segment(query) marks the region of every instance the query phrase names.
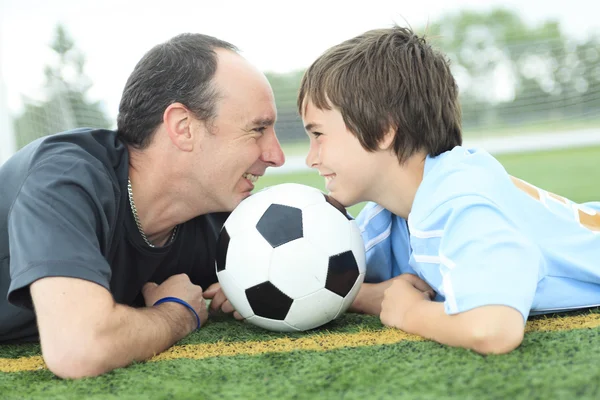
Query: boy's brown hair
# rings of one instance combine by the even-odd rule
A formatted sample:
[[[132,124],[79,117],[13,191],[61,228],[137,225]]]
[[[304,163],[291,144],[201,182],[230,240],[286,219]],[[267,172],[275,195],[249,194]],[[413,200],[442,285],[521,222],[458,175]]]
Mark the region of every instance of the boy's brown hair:
[[[356,136],[363,147],[369,151],[375,151],[391,127],[396,131],[393,143],[393,149],[401,164],[416,152],[424,150],[433,157],[462,144],[461,127],[461,113],[458,98],[458,89],[449,67],[449,62],[443,54],[433,49],[424,38],[417,36],[411,29],[395,26],[388,29],[372,30],[334,46],[321,55],[306,71],[301,82],[297,103],[300,115],[304,115],[309,100],[318,108],[328,110],[334,107],[339,110],[348,129]]]

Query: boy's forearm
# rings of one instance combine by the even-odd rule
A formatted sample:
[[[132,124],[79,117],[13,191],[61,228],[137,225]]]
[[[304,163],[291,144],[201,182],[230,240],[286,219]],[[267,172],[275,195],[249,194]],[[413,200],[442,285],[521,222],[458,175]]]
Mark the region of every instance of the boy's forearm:
[[[349,310],[351,312],[361,313],[371,315],[375,315],[379,316],[381,312],[381,303],[383,299],[384,290],[389,286],[389,281],[378,283],[363,283],[358,293]]]
[[[503,306],[485,306],[454,315],[447,315],[442,302],[422,301],[406,313],[402,329],[409,333],[413,333],[446,345],[470,349],[480,353],[506,353],[517,347],[521,343],[524,331],[523,320],[519,312],[509,307]]]
[[[422,301],[406,313],[402,329],[407,332],[421,336],[446,345],[469,348],[470,342],[467,336],[468,327],[460,323],[455,316],[450,316],[445,313],[443,302]]]

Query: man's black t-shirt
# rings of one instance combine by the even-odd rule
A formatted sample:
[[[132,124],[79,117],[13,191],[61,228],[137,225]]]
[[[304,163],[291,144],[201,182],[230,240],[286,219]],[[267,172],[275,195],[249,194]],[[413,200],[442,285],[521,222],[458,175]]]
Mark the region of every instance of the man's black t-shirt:
[[[179,226],[173,243],[160,248],[152,248],[146,245],[136,226],[128,200],[127,189],[129,162],[127,147],[118,139],[116,131],[80,129],[38,139],[20,150],[0,168],[0,342],[36,340],[38,335],[28,286],[38,279],[51,276],[73,277],[94,282],[110,290],[116,302],[133,306],[144,306],[141,288],[147,282],[161,283],[173,274],[186,273],[194,283],[205,288],[217,281],[214,264],[218,233],[228,214],[220,213],[200,216]]]

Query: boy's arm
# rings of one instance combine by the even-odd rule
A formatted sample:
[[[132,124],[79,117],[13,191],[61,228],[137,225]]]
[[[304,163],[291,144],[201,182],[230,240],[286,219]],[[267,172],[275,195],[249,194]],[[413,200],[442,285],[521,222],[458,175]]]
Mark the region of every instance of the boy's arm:
[[[443,303],[430,301],[427,295],[405,280],[395,279],[385,291],[382,304],[381,319],[385,325],[398,328],[408,333],[416,334],[443,344],[470,349],[483,354],[498,354],[507,353],[518,347],[523,340],[524,330],[524,322],[522,314],[512,307],[497,305],[489,305],[479,307],[453,315],[446,314]]]
[[[408,282],[415,288],[422,292],[427,293],[428,298],[435,298],[435,291],[424,281],[419,278],[415,275],[406,273],[385,281],[377,283],[363,283],[354,301],[349,309],[350,312],[360,313],[379,316],[381,312],[381,307],[384,296],[384,292],[389,288],[393,281],[400,279]]]

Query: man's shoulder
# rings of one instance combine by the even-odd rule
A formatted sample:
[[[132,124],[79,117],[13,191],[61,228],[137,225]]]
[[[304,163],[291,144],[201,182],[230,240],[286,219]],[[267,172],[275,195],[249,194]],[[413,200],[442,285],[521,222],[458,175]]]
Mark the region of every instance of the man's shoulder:
[[[7,161],[2,166],[0,170],[9,170],[13,173],[24,172],[34,169],[41,164],[48,162],[47,160],[72,158],[100,165],[115,167],[122,164],[127,155],[126,146],[119,140],[115,131],[100,129],[81,128],[50,135],[39,138],[31,142],[19,150]]]
[[[115,167],[119,165],[123,162],[123,158],[127,155],[126,146],[119,140],[115,131],[100,129],[81,128],[52,135],[40,139],[39,143],[33,143],[35,150],[33,157],[35,161],[40,161],[46,158],[59,156],[64,157],[71,157],[94,163],[101,164],[107,167]]]
[[[96,203],[105,205],[114,203],[114,194],[120,192],[120,185],[126,178],[128,170],[128,158],[117,142],[115,146],[116,134],[112,131],[81,129],[65,132],[38,139],[26,146],[0,167],[0,180],[3,185],[3,194],[0,203],[0,214],[7,216],[18,198],[24,199],[45,196],[49,202],[51,196],[54,202],[58,198],[69,199],[75,204],[84,191],[86,199],[94,198]],[[34,195],[21,197],[22,193],[28,193]]]

